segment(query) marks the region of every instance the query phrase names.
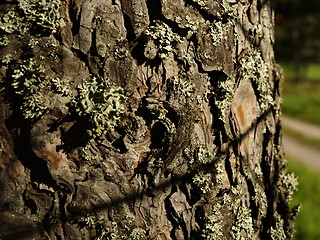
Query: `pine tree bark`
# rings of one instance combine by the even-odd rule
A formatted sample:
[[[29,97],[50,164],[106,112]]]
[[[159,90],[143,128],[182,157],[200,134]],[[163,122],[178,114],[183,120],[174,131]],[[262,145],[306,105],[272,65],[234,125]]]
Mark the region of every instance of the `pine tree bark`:
[[[296,185],[295,177],[287,172],[281,145],[280,104],[281,74],[276,64],[273,50],[274,34],[273,14],[268,1],[260,0],[247,1],[217,0],[80,0],[55,1],[18,0],[1,3],[1,96],[0,141],[1,145],[0,178],[1,239],[246,239],[290,239],[293,232],[292,224],[298,208],[289,209],[289,203]]]

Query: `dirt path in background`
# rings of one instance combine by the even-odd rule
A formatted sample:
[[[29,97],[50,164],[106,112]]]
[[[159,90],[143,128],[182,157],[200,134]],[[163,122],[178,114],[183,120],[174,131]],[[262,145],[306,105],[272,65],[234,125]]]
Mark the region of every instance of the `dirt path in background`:
[[[285,154],[286,155],[293,158],[302,163],[310,167],[315,170],[320,171],[320,149],[313,148],[290,136],[283,134],[283,142]],[[286,117],[282,117],[282,126],[288,128],[302,134],[310,138],[320,139],[320,127],[293,119]]]
[[[302,134],[307,136],[311,138],[319,139],[320,141],[320,127],[316,125],[307,123],[305,122],[284,116],[281,117],[281,118],[283,126],[284,126]]]

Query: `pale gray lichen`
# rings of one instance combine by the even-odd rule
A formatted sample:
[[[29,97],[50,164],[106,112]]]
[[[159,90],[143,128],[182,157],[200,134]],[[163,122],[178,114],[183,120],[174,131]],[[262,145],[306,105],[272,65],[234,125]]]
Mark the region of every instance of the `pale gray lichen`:
[[[128,240],[140,240],[145,238],[146,236],[146,231],[144,229],[140,228],[137,228],[133,229],[129,236]]]
[[[61,17],[58,9],[62,6],[62,1],[58,0],[18,0],[18,5],[20,9],[24,12],[24,16],[28,24],[32,27],[37,26],[44,30],[48,30],[51,32],[55,31],[59,23]]]
[[[232,201],[231,197],[228,195],[230,194],[224,193],[222,200],[222,203],[225,204],[230,204]]]
[[[222,233],[223,227],[223,223],[222,214],[220,210],[221,208],[221,204],[217,203],[213,205],[212,210],[210,215],[205,218],[205,221],[204,226],[202,230],[202,237],[207,240],[212,240],[221,239],[223,236],[223,231]]]
[[[66,80],[62,80],[59,78],[54,78],[52,79],[51,80],[51,87],[53,91],[57,93],[62,95],[63,96],[71,96],[72,94],[71,88],[69,82],[65,81]]]
[[[86,214],[88,215],[81,216],[78,220],[77,218],[77,224],[79,224],[80,228],[82,228],[86,227],[91,228],[95,227],[97,220],[94,216],[90,215]]]
[[[9,64],[13,59],[13,58],[12,54],[9,53],[3,57],[2,62],[3,63],[5,64]]]
[[[229,77],[224,81],[219,81],[217,86],[217,90],[216,88],[213,93],[215,102],[215,104],[219,112],[219,118],[222,122],[226,122],[232,101],[234,95],[235,79],[232,75],[231,77]]]
[[[225,30],[223,29],[225,28],[222,23],[221,21],[215,21],[214,23],[210,25],[209,29],[209,33],[211,37],[213,46],[218,46],[219,42],[220,44],[222,40],[226,38],[226,35],[224,33]]]
[[[212,188],[212,177],[211,173],[205,173],[205,171],[204,170],[200,170],[192,179],[193,183],[201,190],[201,192],[205,194],[206,193],[210,192]]]
[[[8,46],[10,42],[7,36],[5,35],[1,36],[0,37],[0,46]]]
[[[191,98],[193,95],[195,91],[195,86],[193,83],[186,80],[178,76],[174,76],[173,79],[172,86],[173,84],[173,90],[177,92],[179,94],[185,97],[186,98]]]
[[[237,1],[226,0],[222,0],[221,5],[223,9],[224,14],[228,16],[230,18],[232,18],[236,17],[237,12],[236,12],[235,8],[234,8],[231,6],[237,4]]]
[[[47,31],[51,32],[55,31],[59,23],[61,17],[60,16],[59,9],[63,2],[59,0],[18,0],[18,7],[8,10],[0,20],[0,29],[7,33],[18,33],[19,35],[23,35],[31,29],[35,29],[39,28],[43,31]]]
[[[197,149],[196,149],[195,153],[195,157],[197,161],[198,162],[202,164],[207,164],[211,163],[215,160],[215,156],[214,155],[210,153],[208,149],[202,146],[201,146]]]
[[[7,33],[12,33],[17,32],[21,34],[25,34],[28,30],[29,29],[26,22],[25,21],[24,17],[21,17],[18,12],[13,10],[9,10],[0,20],[0,29]]]
[[[274,240],[283,240],[288,239],[285,233],[284,226],[284,221],[281,216],[278,212],[275,212],[274,215],[275,223],[273,227],[272,225],[268,231],[269,234],[271,239]]]
[[[40,44],[39,40],[35,38],[31,38],[28,43],[28,47],[31,49],[32,49]]]
[[[16,68],[11,76],[13,80],[12,86],[16,94],[21,97],[20,100],[20,108],[25,119],[35,119],[40,117],[44,114],[56,104],[64,104],[70,100],[72,94],[68,83],[59,79],[58,77],[50,79],[46,76],[44,67],[33,59],[28,59],[23,62]],[[53,97],[57,94],[61,94],[64,97],[63,102],[61,97],[57,98]]]
[[[113,130],[115,126],[119,123],[121,116],[125,112],[124,103],[126,99],[123,89],[114,85],[110,83],[106,82],[99,78],[94,77],[89,79],[78,85],[78,95],[74,103],[77,112],[80,117],[87,117],[89,121],[90,126],[87,132],[90,137],[95,138],[100,136],[108,132]]]
[[[253,25],[249,30],[249,33],[248,33],[251,38],[253,39],[257,37],[258,38],[262,38],[263,36],[263,26],[260,24],[255,24],[257,25]]]
[[[127,59],[128,55],[129,51],[128,53],[128,50],[124,49],[119,49],[117,48],[114,52],[114,58],[117,60],[123,60]]]
[[[254,190],[254,196],[251,198],[256,201],[258,205],[259,211],[261,214],[265,214],[266,211],[268,207],[268,200],[265,192],[262,187],[258,184],[256,184]]]
[[[185,27],[190,29],[192,32],[196,32],[199,28],[199,25],[202,24],[198,21],[196,21],[191,17],[187,15],[185,18],[185,19],[187,22],[185,25]]]
[[[223,182],[223,181],[225,174],[225,167],[223,163],[221,162],[215,164],[215,183],[218,184],[222,184]]]
[[[254,239],[254,235],[253,220],[251,216],[251,210],[241,201],[237,208],[234,208],[233,210],[235,217],[235,219],[230,231],[230,235],[232,240],[241,240]]]
[[[268,110],[272,106],[274,106],[275,102],[274,100],[269,77],[269,71],[267,65],[262,58],[260,51],[255,50],[245,55],[245,56],[240,59],[242,77],[249,79],[256,85],[257,90],[259,94],[258,99],[259,105],[261,110],[264,111]]]
[[[153,40],[158,48],[158,54],[161,59],[165,59],[166,58],[168,53],[173,51],[175,47],[178,43],[182,41],[180,37],[177,33],[174,33],[172,29],[165,23],[161,21],[157,20],[152,24],[154,25],[149,26],[145,32],[147,37]]]
[[[16,94],[22,96],[22,103],[20,108],[24,117],[27,119],[37,118],[44,114],[47,110],[43,97],[43,91],[48,87],[49,83],[47,79],[44,74],[45,70],[43,66],[39,65],[31,59],[29,59],[20,64],[20,66],[16,69],[12,75],[13,81],[12,85],[14,89]]]
[[[97,237],[96,235],[95,240],[106,240],[104,239],[111,240],[117,240],[122,239],[124,238],[119,235],[118,226],[116,222],[112,222],[111,225],[112,223],[111,227],[105,227],[101,226],[98,230]]]
[[[284,194],[287,201],[287,202],[291,202],[294,192],[297,191],[298,185],[298,178],[295,174],[291,172],[287,173],[282,172],[279,177],[278,184],[278,186],[282,189]]]
[[[231,189],[230,189],[233,194],[240,196],[242,193],[243,195],[243,184],[245,181],[244,177],[241,175],[240,174],[237,178],[237,184],[232,186]]]
[[[143,229],[138,227],[131,230],[130,226],[124,225],[125,230],[120,228],[118,223],[113,221],[111,222],[107,222],[101,219],[99,220],[94,216],[87,214],[85,215],[73,220],[73,222],[77,224],[80,228],[84,228],[96,231],[95,232],[94,240],[140,240],[145,239],[146,235],[146,231]],[[129,220],[127,223],[131,224],[133,221]]]

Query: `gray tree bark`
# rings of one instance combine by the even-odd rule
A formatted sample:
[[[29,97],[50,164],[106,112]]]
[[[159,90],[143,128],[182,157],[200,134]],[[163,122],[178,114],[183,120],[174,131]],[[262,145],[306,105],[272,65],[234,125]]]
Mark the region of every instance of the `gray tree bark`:
[[[1,2],[0,46],[1,71],[0,164],[0,205],[0,239],[246,239],[290,239],[293,232],[292,224],[298,208],[289,209],[289,203],[297,183],[295,177],[287,172],[281,145],[280,104],[281,74],[275,62],[273,49],[274,35],[273,13],[267,1],[261,0],[152,0],[78,0],[56,1],[19,0]]]

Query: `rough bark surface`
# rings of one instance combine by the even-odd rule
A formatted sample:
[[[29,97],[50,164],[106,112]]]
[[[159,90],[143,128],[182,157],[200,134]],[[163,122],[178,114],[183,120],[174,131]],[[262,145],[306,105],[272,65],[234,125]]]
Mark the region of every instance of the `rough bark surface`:
[[[80,0],[55,1],[18,0],[1,2],[0,51],[1,66],[0,169],[0,239],[270,239],[289,239],[292,234],[292,224],[296,209],[290,211],[288,205],[297,181],[287,170],[282,157],[280,115],[280,76],[273,54],[273,14],[267,1],[197,0]]]

